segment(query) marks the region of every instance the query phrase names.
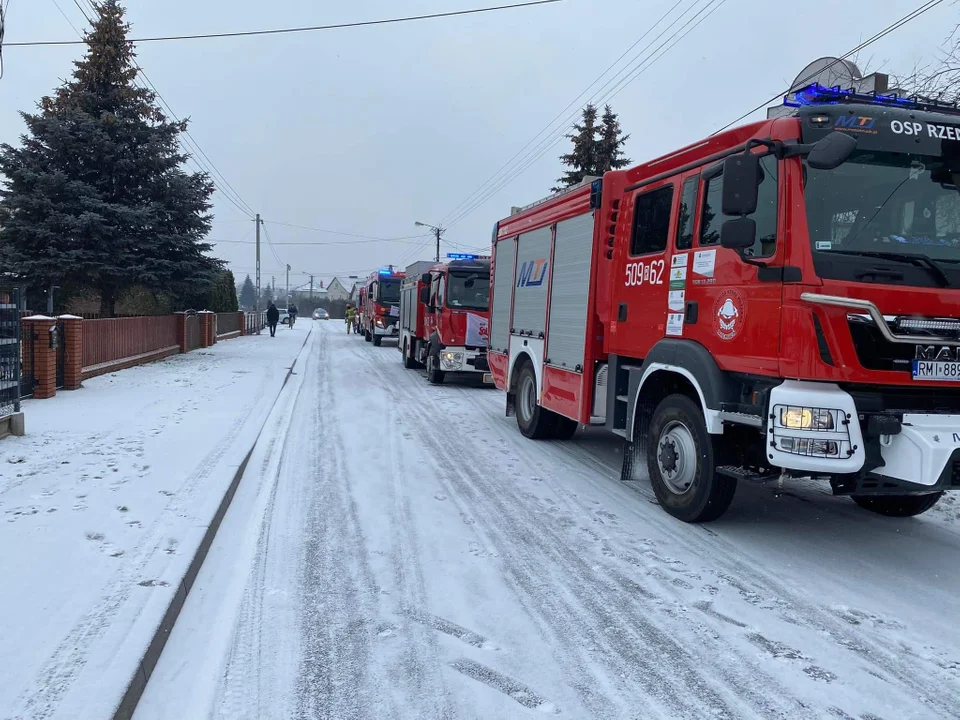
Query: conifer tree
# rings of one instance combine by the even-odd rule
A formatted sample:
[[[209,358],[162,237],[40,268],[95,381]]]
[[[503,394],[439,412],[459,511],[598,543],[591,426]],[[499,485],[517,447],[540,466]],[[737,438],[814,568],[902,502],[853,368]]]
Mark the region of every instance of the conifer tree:
[[[207,255],[212,247],[203,240],[211,228],[210,200],[214,187],[206,173],[187,173],[177,138],[187,129],[186,121],[172,122],[158,109],[155,94],[134,84],[138,71],[123,8],[114,0],[95,4],[97,15],[85,37],[86,55],[74,64],[73,74],[50,96],[42,98],[35,113],[21,112],[27,128],[19,147],[0,145],[0,170],[6,179],[0,191],[0,266],[34,285],[85,286],[100,292],[102,315],[114,316],[118,297],[126,289],[138,285],[176,297],[203,292],[223,264]]]

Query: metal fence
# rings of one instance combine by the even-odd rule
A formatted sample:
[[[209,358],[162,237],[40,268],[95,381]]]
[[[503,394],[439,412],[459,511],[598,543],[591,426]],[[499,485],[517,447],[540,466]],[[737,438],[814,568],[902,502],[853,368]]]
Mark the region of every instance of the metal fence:
[[[0,293],[0,417],[20,410],[20,383],[21,355],[19,297],[19,291],[15,289],[13,291]]]
[[[216,313],[216,334],[218,336],[241,331],[240,315],[236,312],[229,312],[225,313]]]
[[[245,313],[245,334],[249,335],[254,334],[259,334],[262,329],[266,326],[266,311],[261,311],[259,312],[249,312]]]
[[[187,350],[190,351],[201,347],[202,341],[200,323],[199,318],[197,314],[187,314],[186,319],[186,328]]]
[[[83,357],[82,364],[84,368],[145,354],[179,345],[177,334],[177,316],[162,316],[83,320]]]

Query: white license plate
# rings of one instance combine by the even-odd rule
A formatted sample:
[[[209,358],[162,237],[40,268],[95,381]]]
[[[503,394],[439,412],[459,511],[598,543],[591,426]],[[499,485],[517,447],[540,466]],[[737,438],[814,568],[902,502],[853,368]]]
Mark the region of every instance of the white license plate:
[[[485,373],[482,378],[482,382],[487,384],[491,384],[493,383],[493,379],[492,374],[488,373]]]
[[[956,382],[960,383],[960,361],[937,361],[913,360],[912,378],[916,380],[920,380],[950,382]]]

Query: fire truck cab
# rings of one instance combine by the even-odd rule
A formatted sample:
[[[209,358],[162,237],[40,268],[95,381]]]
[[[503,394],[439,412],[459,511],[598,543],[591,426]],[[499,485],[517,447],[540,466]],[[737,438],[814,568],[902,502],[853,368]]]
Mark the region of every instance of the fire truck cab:
[[[425,367],[429,382],[441,384],[448,373],[469,375],[480,373],[483,382],[492,382],[487,362],[488,320],[490,280],[490,257],[463,253],[449,253],[446,262],[436,263],[419,262],[408,267],[401,293],[401,325],[399,345],[405,368]]]
[[[398,338],[399,334],[398,319],[399,315],[400,286],[404,276],[403,272],[394,271],[392,266],[372,273],[367,279],[362,297],[362,312],[363,330],[366,341],[371,342],[376,346],[380,346],[384,337]]]
[[[738,482],[781,482],[792,477],[814,477],[867,509],[888,516],[912,516],[930,509],[946,490],[960,489],[960,120],[956,109],[813,85],[795,94],[793,114],[732,129],[632,169],[614,171],[516,212],[495,226],[489,362],[497,385],[507,392],[507,410],[528,438],[570,437],[579,424],[601,425],[625,438],[623,479],[648,477],[663,509],[691,523],[716,519],[730,506]]]

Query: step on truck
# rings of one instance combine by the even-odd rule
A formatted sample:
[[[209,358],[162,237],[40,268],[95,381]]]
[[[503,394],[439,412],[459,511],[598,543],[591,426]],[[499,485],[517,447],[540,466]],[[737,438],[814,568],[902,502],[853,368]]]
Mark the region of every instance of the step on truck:
[[[449,374],[465,377],[476,374],[482,382],[492,382],[486,355],[488,339],[488,315],[490,280],[490,257],[450,252],[445,262],[421,261],[408,266],[401,290],[399,347],[405,368],[425,368],[429,382],[440,385]]]
[[[515,212],[495,225],[489,360],[496,385],[507,392],[507,415],[515,413],[520,431],[529,438],[569,438],[580,425],[599,425],[625,438],[623,480],[649,479],[662,508],[684,522],[715,520],[730,506],[738,482],[779,483],[798,477],[816,478],[868,510],[887,516],[913,516],[932,508],[944,491],[960,489],[960,115],[953,107],[811,85],[789,98],[792,114],[725,131],[658,159],[592,180]]]
[[[367,278],[362,296],[362,311],[361,316],[365,340],[372,343],[376,346],[380,346],[384,337],[399,338],[399,315],[400,285],[404,278],[404,272],[396,271],[391,266],[376,271]]]

